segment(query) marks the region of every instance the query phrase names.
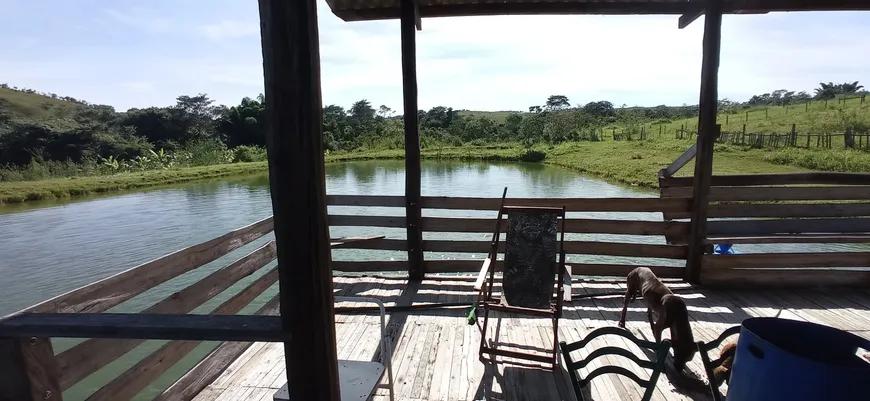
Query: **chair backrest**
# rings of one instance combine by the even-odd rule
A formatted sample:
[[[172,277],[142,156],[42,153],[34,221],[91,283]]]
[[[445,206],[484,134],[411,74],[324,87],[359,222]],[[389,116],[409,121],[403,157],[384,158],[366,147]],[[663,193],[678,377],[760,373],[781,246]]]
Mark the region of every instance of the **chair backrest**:
[[[725,358],[721,357],[711,361],[708,353],[716,349],[730,336],[739,334],[741,327],[740,325],[736,325],[725,330],[715,339],[709,342],[698,341],[697,346],[708,381],[712,397],[714,401],[720,401],[724,398],[719,390],[715,380],[713,371],[716,367],[720,366]]]
[[[630,332],[624,329],[616,327],[603,327],[594,330],[581,340],[571,344],[560,342],[560,348],[566,362],[566,369],[568,370],[577,398],[582,400],[582,390],[589,384],[591,380],[603,374],[616,374],[624,376],[634,381],[645,390],[642,400],[647,401],[651,399],[659,376],[664,371],[665,363],[671,344],[668,339],[657,343],[639,339]],[[586,357],[575,361],[569,354],[584,347],[594,339],[604,335],[619,335],[629,340],[640,348],[654,351],[655,357],[646,361],[628,349],[611,346],[606,346],[590,352]],[[580,376],[579,370],[585,367],[596,358],[607,355],[619,355],[627,358],[643,368],[651,370],[649,380],[643,380],[634,373],[623,367],[614,365],[604,365],[590,372],[585,378]]]
[[[555,277],[557,262],[556,258],[558,245],[558,217],[565,214],[560,209],[544,208],[505,208],[507,220],[503,274],[503,295],[508,305],[529,308],[549,308],[553,298]]]

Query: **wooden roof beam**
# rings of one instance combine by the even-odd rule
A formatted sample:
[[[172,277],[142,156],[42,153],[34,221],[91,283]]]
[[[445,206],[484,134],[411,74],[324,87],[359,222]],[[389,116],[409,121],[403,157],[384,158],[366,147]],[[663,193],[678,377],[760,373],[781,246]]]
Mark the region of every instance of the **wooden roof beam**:
[[[690,25],[693,22],[699,18],[704,14],[704,7],[699,5],[696,9],[688,12],[679,17],[678,24],[678,29],[683,29]]]
[[[420,12],[419,7],[416,0],[412,0],[414,15],[415,25],[417,31],[421,31],[422,29],[422,24]]]
[[[766,13],[773,11],[855,11],[870,10],[870,3],[866,0],[732,0],[728,2],[726,12],[738,14],[743,14]]]

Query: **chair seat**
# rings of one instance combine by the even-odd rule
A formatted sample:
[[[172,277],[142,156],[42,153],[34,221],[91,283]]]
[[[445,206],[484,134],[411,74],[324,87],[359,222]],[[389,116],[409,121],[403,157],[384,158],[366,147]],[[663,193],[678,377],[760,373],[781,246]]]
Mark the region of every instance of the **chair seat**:
[[[358,400],[367,400],[373,393],[384,373],[385,369],[383,364],[376,362],[342,360],[338,361],[341,400],[345,401]],[[288,388],[288,382],[275,393],[273,401],[289,401],[292,399]]]
[[[512,313],[516,313],[548,317],[554,315],[556,312],[555,306],[551,305],[547,308],[528,308],[508,305],[503,299],[501,301],[491,302],[485,302],[486,306],[492,310]]]

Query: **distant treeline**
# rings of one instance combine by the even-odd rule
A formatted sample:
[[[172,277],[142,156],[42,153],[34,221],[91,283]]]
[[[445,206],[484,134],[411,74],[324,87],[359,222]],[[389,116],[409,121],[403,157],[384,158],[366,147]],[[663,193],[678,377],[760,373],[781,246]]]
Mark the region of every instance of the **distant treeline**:
[[[118,112],[111,106],[90,104],[80,100],[0,84],[0,90],[21,92],[45,101],[33,100],[31,105],[15,103],[0,96],[0,166],[22,166],[34,161],[69,161],[75,163],[113,158],[127,161],[162,149],[168,152],[185,149],[229,149],[243,146],[266,147],[264,97],[243,98],[236,106],[215,105],[207,95],[179,96],[173,106],[136,109]],[[530,146],[535,143],[559,143],[567,141],[598,141],[602,126],[618,124],[627,132],[640,131],[644,124],[698,116],[698,105],[639,107],[616,106],[608,101],[598,101],[572,107],[566,95],[552,95],[541,105],[530,106],[528,112],[495,113],[471,112],[440,106],[418,111],[422,147],[457,146],[468,143],[520,142]],[[361,149],[395,149],[404,146],[403,119],[384,104],[376,109],[364,98],[347,109],[334,104],[323,107],[323,138],[325,149],[333,151],[351,151]],[[782,90],[752,97],[748,102],[719,101],[721,111],[787,102],[807,98],[807,93]],[[862,86],[855,82],[850,84],[821,84],[813,98],[821,99],[848,93],[861,93]]]

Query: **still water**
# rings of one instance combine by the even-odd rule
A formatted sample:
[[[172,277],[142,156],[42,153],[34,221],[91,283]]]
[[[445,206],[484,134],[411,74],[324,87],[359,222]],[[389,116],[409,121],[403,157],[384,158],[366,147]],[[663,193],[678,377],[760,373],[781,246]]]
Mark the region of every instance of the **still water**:
[[[271,210],[267,175],[208,181],[145,191],[63,201],[31,202],[20,205],[0,206],[0,316],[4,315],[180,249],[212,239],[231,230],[270,216]],[[424,196],[500,197],[506,185],[509,197],[656,197],[656,192],[612,184],[563,169],[536,164],[443,163],[424,162],[422,166],[422,192]],[[404,162],[373,161],[328,165],[326,169],[328,194],[404,195]],[[210,264],[165,283],[111,310],[115,312],[137,312],[273,239],[270,234]],[[82,399],[134,364],[138,359],[162,345],[163,341],[149,341],[66,392],[63,397],[68,400]],[[215,343],[205,343],[136,398],[149,399],[163,390],[214,347]],[[407,256],[404,252],[334,250],[335,260],[401,260]],[[404,229],[337,227],[330,230],[333,237],[356,235],[385,235],[389,238],[404,238]],[[207,313],[267,270],[262,268],[258,273],[244,279],[193,312]],[[401,208],[374,208],[330,207],[330,214],[404,215]],[[569,255],[585,262],[642,264],[644,259]],[[572,238],[663,243],[663,237],[578,236]],[[587,214],[599,218],[661,220],[659,213],[608,214]],[[425,211],[423,215],[493,217],[493,212],[443,211]],[[487,239],[489,234],[440,234],[427,234],[426,238]],[[251,313],[277,293],[276,284],[241,313]],[[469,258],[482,259],[484,255],[460,255],[428,253],[427,259]],[[62,351],[78,341],[55,340],[55,351]],[[777,246],[763,251],[800,252],[787,246]],[[657,261],[661,264],[681,265],[679,261]]]

